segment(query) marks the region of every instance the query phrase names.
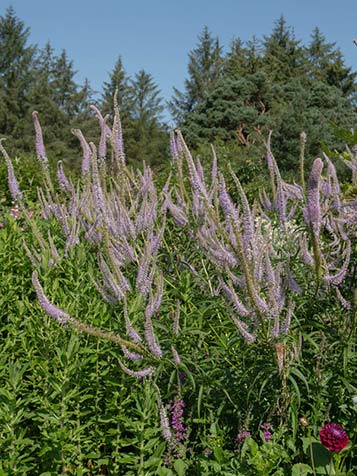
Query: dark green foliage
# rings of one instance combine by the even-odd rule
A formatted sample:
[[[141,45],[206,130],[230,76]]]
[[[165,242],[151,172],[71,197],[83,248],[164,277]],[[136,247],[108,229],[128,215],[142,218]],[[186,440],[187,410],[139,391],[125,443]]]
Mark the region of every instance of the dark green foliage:
[[[103,84],[103,90],[101,103],[103,114],[112,114],[114,101],[114,96],[116,89],[118,92],[117,100],[121,115],[124,126],[126,117],[130,112],[131,108],[129,96],[129,80],[123,66],[122,58],[120,56],[109,76],[109,80]]]
[[[163,106],[158,87],[151,75],[143,70],[140,70],[130,82],[129,93],[129,110],[130,116],[127,134],[126,148],[128,157],[134,162],[139,164],[144,161],[153,165],[158,165],[163,163],[167,156],[168,143],[166,130],[161,121],[162,119]]]
[[[311,34],[311,41],[309,44],[307,49],[308,59],[311,64],[310,68],[313,78],[322,81],[327,82],[329,85],[334,86],[340,90],[344,96],[351,97],[356,91],[355,78],[356,80],[356,73],[352,72],[352,68],[346,66],[343,56],[340,50],[337,48],[335,43],[328,43],[328,42],[317,26]]]
[[[17,18],[12,7],[10,7],[4,16],[0,16],[0,100],[1,104],[0,115],[0,134],[13,137],[20,145],[26,119],[26,115],[29,105],[29,88],[33,80],[33,65],[36,47],[27,45],[29,33],[29,29],[25,27],[23,22]]]
[[[22,238],[31,239],[21,223],[9,218],[5,228],[0,230],[0,259],[2,283],[1,312],[0,472],[5,475],[110,474],[122,475],[139,474],[242,475],[249,476],[279,474],[289,474],[294,463],[296,472],[310,466],[308,431],[297,423],[302,415],[308,420],[313,437],[316,466],[326,464],[326,459],[320,459],[321,446],[318,442],[318,430],[327,418],[340,422],[353,437],[355,412],[352,400],[357,390],[353,371],[356,365],[354,312],[343,312],[333,296],[316,303],[312,293],[300,300],[291,334],[286,343],[287,352],[295,352],[302,338],[302,349],[291,364],[285,381],[278,373],[273,346],[257,344],[249,345],[239,337],[220,300],[210,293],[216,284],[208,277],[213,274],[209,263],[201,258],[196,245],[171,224],[161,258],[168,264],[164,268],[168,293],[160,318],[161,334],[169,336],[161,342],[166,347],[171,345],[170,330],[176,299],[181,301],[180,335],[174,342],[183,362],[178,368],[164,362],[157,381],[165,404],[178,395],[185,400],[185,422],[190,428],[189,442],[190,450],[183,459],[175,459],[171,470],[164,465],[165,444],[160,434],[156,397],[150,382],[143,384],[122,373],[116,364],[120,353],[112,344],[63,329],[40,311],[30,282],[31,268],[21,245]],[[121,326],[121,310],[104,304],[88,278],[95,265],[95,254],[88,254],[87,245],[82,244],[69,258],[48,272],[46,292],[60,307],[89,323],[117,331]],[[255,442],[246,440],[234,454],[234,438],[241,429],[250,429]],[[274,425],[272,443],[265,442],[259,426],[267,420]],[[188,261],[203,278],[199,283],[186,267]],[[56,237],[56,245],[61,247],[61,239]],[[353,474],[352,459],[348,465]],[[343,294],[350,296],[347,287]],[[4,208],[2,218],[8,213]]]
[[[17,18],[13,9],[9,8],[4,16],[0,16],[0,99],[2,105],[0,115],[0,135],[9,138],[8,151],[32,152],[34,143],[31,115],[32,111],[36,110],[40,111],[43,123],[47,125],[45,139],[49,143],[48,152],[49,156],[60,157],[66,156],[70,157],[74,155],[73,147],[74,142],[69,133],[75,117],[77,127],[79,119],[85,127],[88,117],[88,110],[91,92],[87,82],[82,88],[76,83],[73,62],[69,59],[64,49],[58,57],[49,43],[41,50],[36,46],[27,45],[29,29],[25,27],[22,21]]]
[[[275,82],[281,83],[294,77],[303,75],[306,71],[306,62],[303,48],[296,39],[292,28],[287,26],[285,20],[282,16],[276,21],[272,32],[270,36],[264,38],[263,47],[263,62],[262,67],[268,74],[271,79]]]
[[[172,111],[191,146],[197,149],[206,142],[221,140],[233,151],[239,143],[238,154],[242,157],[248,155],[251,160],[262,157],[263,141],[271,128],[274,132],[274,151],[280,159],[280,165],[284,171],[294,170],[298,159],[298,146],[300,133],[304,130],[307,134],[306,154],[309,160],[322,153],[323,147],[336,148],[342,145],[334,136],[331,124],[343,124],[344,128],[356,127],[355,107],[356,73],[346,66],[342,53],[334,44],[327,43],[324,37],[318,29],[314,30],[309,46],[304,46],[295,37],[293,30],[281,16],[275,23],[272,33],[261,41],[255,37],[245,44],[239,37],[233,41],[227,54],[216,63],[216,74],[208,84],[204,85],[194,81],[193,66],[194,53],[202,52],[202,46],[191,53],[185,94],[176,92],[171,104]],[[194,96],[191,92],[194,86],[201,94]],[[204,43],[202,34],[199,45]],[[200,78],[211,77],[207,73]],[[198,99],[189,101],[190,96]]]
[[[297,164],[299,136],[301,131],[305,131],[307,135],[306,155],[309,161],[321,154],[323,145],[333,148],[341,147],[342,143],[337,140],[330,123],[340,123],[346,128],[356,125],[356,119],[352,105],[337,88],[316,80],[293,79],[276,89],[277,98],[280,97],[279,107],[271,111],[271,122],[274,132],[275,150],[280,158],[280,164],[284,170],[291,170]]]
[[[283,83],[273,83],[265,71],[241,76],[228,76],[219,80],[203,102],[186,119],[181,128],[190,144],[196,145],[207,142],[224,141],[228,148],[236,149],[239,155],[248,155],[252,161],[264,156],[263,140],[271,128],[274,133],[274,149],[283,170],[287,171],[294,168],[298,160],[299,138],[301,131],[306,131],[307,137],[306,157],[310,160],[320,154],[323,145],[332,149],[342,145],[336,138],[330,123],[340,123],[346,128],[357,123],[352,105],[335,86],[330,86],[324,82],[302,78],[293,78]],[[240,144],[241,151],[235,147]]]
[[[265,115],[271,101],[272,95],[272,89],[267,77],[263,72],[244,76],[231,76],[220,79],[206,98],[187,119],[183,127],[183,132],[191,144],[196,144],[201,140],[207,142],[221,139],[225,141],[234,140],[246,141],[245,145],[249,144],[252,140],[251,136],[255,128],[257,132],[262,129],[266,130],[271,126],[271,122],[266,123],[269,116]]]

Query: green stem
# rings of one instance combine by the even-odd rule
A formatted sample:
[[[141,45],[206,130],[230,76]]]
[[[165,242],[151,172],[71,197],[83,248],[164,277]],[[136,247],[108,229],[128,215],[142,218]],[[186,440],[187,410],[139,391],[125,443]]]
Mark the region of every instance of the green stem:
[[[303,191],[304,197],[306,196],[306,190],[305,179],[304,175],[305,175],[304,169],[305,151],[306,139],[306,135],[307,134],[303,133],[300,136],[300,156],[299,160],[300,170],[300,180]]]
[[[316,476],[316,471],[313,452],[312,439],[311,430],[310,428],[308,429],[309,441],[310,455],[311,459],[311,463],[313,471],[313,475]]]
[[[330,458],[329,469],[329,476],[332,476],[333,474],[333,472],[332,472],[334,468],[333,461],[333,457],[331,454]]]

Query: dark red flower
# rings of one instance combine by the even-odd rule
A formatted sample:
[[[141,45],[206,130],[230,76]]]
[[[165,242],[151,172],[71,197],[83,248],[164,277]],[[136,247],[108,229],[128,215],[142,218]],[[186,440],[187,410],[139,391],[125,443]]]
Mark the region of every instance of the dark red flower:
[[[328,449],[329,451],[338,453],[344,448],[345,448],[348,443],[349,438],[342,426],[337,423],[329,423],[324,425],[320,432],[320,440],[324,447]]]

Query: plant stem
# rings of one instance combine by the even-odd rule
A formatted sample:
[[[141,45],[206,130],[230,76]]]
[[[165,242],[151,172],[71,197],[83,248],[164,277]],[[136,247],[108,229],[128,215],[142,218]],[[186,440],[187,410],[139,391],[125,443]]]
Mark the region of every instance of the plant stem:
[[[311,463],[313,471],[313,475],[316,476],[316,471],[313,452],[312,439],[311,434],[311,430],[312,429],[308,428],[309,442],[310,451]]]
[[[333,468],[333,457],[331,454],[330,458],[329,471],[329,476],[332,476],[333,472],[332,474]]]

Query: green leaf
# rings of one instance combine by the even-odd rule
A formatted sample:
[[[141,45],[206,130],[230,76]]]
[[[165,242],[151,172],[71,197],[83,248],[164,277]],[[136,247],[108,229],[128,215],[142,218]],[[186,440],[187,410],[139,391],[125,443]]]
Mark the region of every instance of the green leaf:
[[[295,464],[292,468],[292,471],[291,476],[305,476],[309,474],[312,474],[313,472],[312,468],[309,465],[301,463],[297,463],[299,464]]]
[[[171,470],[167,468],[163,467],[159,467],[157,470],[157,475],[160,476],[172,476],[173,474]]]
[[[174,463],[174,468],[178,475],[179,476],[185,476],[187,467],[186,463],[181,459],[177,459]]]
[[[224,461],[225,460],[224,455],[224,450],[223,452],[222,448],[216,447],[213,451],[215,457],[218,462],[218,463],[222,464]]]

